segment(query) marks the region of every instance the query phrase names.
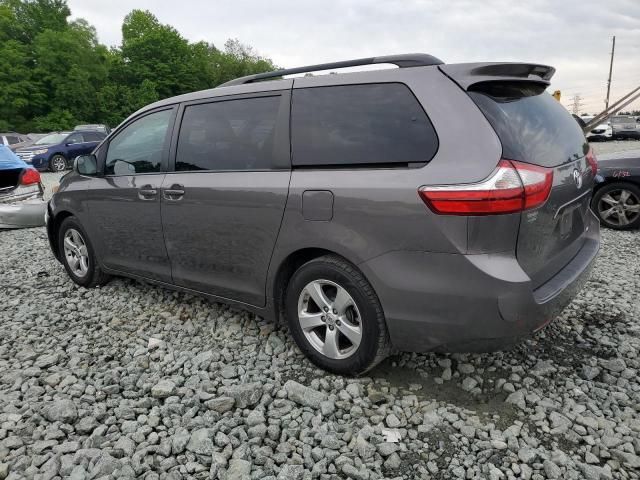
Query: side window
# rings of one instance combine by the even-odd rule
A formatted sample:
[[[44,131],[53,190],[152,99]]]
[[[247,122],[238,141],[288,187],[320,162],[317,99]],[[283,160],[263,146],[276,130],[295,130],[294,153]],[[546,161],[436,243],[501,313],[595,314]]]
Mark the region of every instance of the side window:
[[[185,108],[179,135],[176,156],[176,171],[211,170],[255,170],[272,168],[274,163],[274,141],[276,124],[282,96],[274,96],[229,100],[189,106]]]
[[[293,90],[291,123],[292,139],[292,162],[294,166],[377,164],[428,162],[435,154],[438,147],[437,135],[430,121],[419,103],[407,86],[399,83],[386,83],[304,88]]]
[[[145,116],[128,125],[109,142],[105,164],[105,175],[132,175],[138,173],[151,173],[160,171],[163,150],[167,131],[173,110],[162,110]]]
[[[102,140],[102,139],[106,136],[98,132],[88,132],[84,134],[85,141],[88,142],[98,142]]]
[[[67,144],[73,144],[82,143],[85,141],[83,135],[79,133],[75,133],[71,135],[65,140],[66,145]]]
[[[7,142],[10,145],[20,143],[20,139],[16,136],[6,136]]]

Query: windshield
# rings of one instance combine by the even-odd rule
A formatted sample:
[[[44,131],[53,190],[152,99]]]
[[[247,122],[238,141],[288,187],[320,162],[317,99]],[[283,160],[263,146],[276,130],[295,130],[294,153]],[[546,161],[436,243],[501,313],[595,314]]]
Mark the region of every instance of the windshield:
[[[55,134],[51,134],[47,135],[35,142],[35,145],[40,145],[55,144],[60,143],[65,139],[68,134],[64,133],[57,133]]]

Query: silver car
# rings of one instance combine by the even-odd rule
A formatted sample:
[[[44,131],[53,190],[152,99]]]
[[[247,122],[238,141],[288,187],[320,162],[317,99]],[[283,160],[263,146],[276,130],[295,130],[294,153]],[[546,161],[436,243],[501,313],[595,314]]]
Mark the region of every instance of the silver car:
[[[44,225],[44,217],[46,210],[46,204],[43,199],[44,191],[38,171],[26,164],[5,146],[0,145],[0,229],[11,228],[35,227]]]
[[[431,55],[417,54],[361,59],[260,74],[237,79],[217,88],[162,100],[135,112],[89,155],[79,157],[49,204],[47,228],[52,250],[75,283],[89,288],[104,283],[112,275],[123,275],[228,303],[274,320],[284,319],[300,349],[318,366],[342,374],[362,374],[394,350],[422,352],[431,350],[464,351],[502,348],[550,323],[585,282],[600,246],[598,221],[588,207],[597,165],[579,125],[545,90],[555,69],[542,65],[518,63],[446,64]],[[399,68],[328,75],[281,78],[289,74],[385,63]]]

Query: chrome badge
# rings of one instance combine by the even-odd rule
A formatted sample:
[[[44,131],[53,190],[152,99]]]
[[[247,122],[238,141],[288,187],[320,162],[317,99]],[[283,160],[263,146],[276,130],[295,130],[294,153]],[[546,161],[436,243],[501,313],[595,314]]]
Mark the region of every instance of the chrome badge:
[[[573,174],[573,178],[576,185],[576,188],[579,189],[582,187],[582,176],[578,170],[576,169],[574,169]]]

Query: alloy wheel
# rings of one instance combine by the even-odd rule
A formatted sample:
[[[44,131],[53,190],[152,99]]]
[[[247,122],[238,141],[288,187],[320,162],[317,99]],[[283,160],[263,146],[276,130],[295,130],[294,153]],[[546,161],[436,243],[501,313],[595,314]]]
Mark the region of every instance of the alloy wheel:
[[[623,227],[635,221],[640,214],[640,200],[632,191],[622,188],[618,189],[612,190],[602,196],[599,201],[597,207],[600,218],[606,222],[612,225]]]
[[[311,282],[302,289],[298,302],[298,320],[303,333],[308,341],[318,352],[331,359],[346,359],[355,353],[362,340],[362,326],[361,317],[357,305],[346,289],[332,281],[319,279]]]
[[[62,171],[66,169],[66,162],[63,156],[56,156],[51,160],[52,164],[52,169],[57,172]]]
[[[78,277],[84,277],[87,273],[89,269],[89,258],[86,244],[80,232],[73,228],[69,228],[65,233],[63,246],[66,260],[71,271]]]

